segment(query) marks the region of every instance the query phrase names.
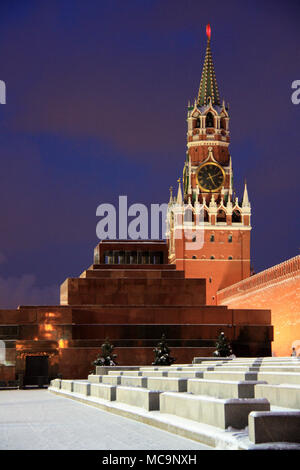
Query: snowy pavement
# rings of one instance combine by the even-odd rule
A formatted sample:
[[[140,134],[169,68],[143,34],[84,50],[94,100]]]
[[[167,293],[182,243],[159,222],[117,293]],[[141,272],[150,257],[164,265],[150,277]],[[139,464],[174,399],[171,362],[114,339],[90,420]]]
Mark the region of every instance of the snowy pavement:
[[[0,450],[142,450],[213,450],[204,445],[135,421],[121,417],[69,399],[52,394],[46,390],[20,390],[0,391]]]

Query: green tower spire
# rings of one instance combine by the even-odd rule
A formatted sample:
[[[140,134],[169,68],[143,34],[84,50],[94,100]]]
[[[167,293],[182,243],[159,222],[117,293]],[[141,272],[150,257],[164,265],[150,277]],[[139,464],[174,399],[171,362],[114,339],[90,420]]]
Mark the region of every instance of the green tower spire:
[[[211,33],[211,29],[209,24],[206,28],[207,40],[207,44],[205,57],[200,84],[197,101],[198,106],[208,105],[208,98],[210,97],[213,105],[221,105],[219,94],[214,68],[211,50],[210,45]]]

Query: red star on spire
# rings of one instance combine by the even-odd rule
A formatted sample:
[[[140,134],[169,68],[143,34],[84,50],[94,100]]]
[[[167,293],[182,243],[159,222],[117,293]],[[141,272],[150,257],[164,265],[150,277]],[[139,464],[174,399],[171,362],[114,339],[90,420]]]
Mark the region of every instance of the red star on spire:
[[[210,24],[207,24],[206,29],[206,34],[209,41],[211,38],[211,29]]]

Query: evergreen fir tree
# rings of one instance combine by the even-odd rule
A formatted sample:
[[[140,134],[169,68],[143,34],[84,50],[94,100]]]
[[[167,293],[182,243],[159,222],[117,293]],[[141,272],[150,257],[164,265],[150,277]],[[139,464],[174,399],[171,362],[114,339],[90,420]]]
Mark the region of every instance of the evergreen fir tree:
[[[155,349],[153,350],[155,354],[155,359],[152,365],[157,365],[161,366],[162,365],[166,365],[168,366],[175,362],[176,359],[171,356],[169,347],[167,346],[165,333],[164,335],[163,333],[161,340],[157,345]]]
[[[101,355],[98,355],[97,359],[91,363],[95,366],[113,366],[117,365],[117,364],[114,359],[118,356],[115,354],[113,354],[114,347],[115,346],[110,344],[109,338],[106,338],[104,343],[103,343],[101,347],[102,353]]]
[[[227,357],[231,355],[232,354],[232,350],[230,344],[225,335],[224,332],[221,332],[217,340],[216,345],[216,351],[214,351],[213,355],[216,357]]]

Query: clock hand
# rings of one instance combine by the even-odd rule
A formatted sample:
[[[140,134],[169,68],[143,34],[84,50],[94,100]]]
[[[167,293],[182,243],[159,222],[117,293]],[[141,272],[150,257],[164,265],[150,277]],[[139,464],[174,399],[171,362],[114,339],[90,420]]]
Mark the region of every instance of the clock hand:
[[[210,174],[209,172],[208,175],[214,185],[216,186],[215,182],[213,178]]]

